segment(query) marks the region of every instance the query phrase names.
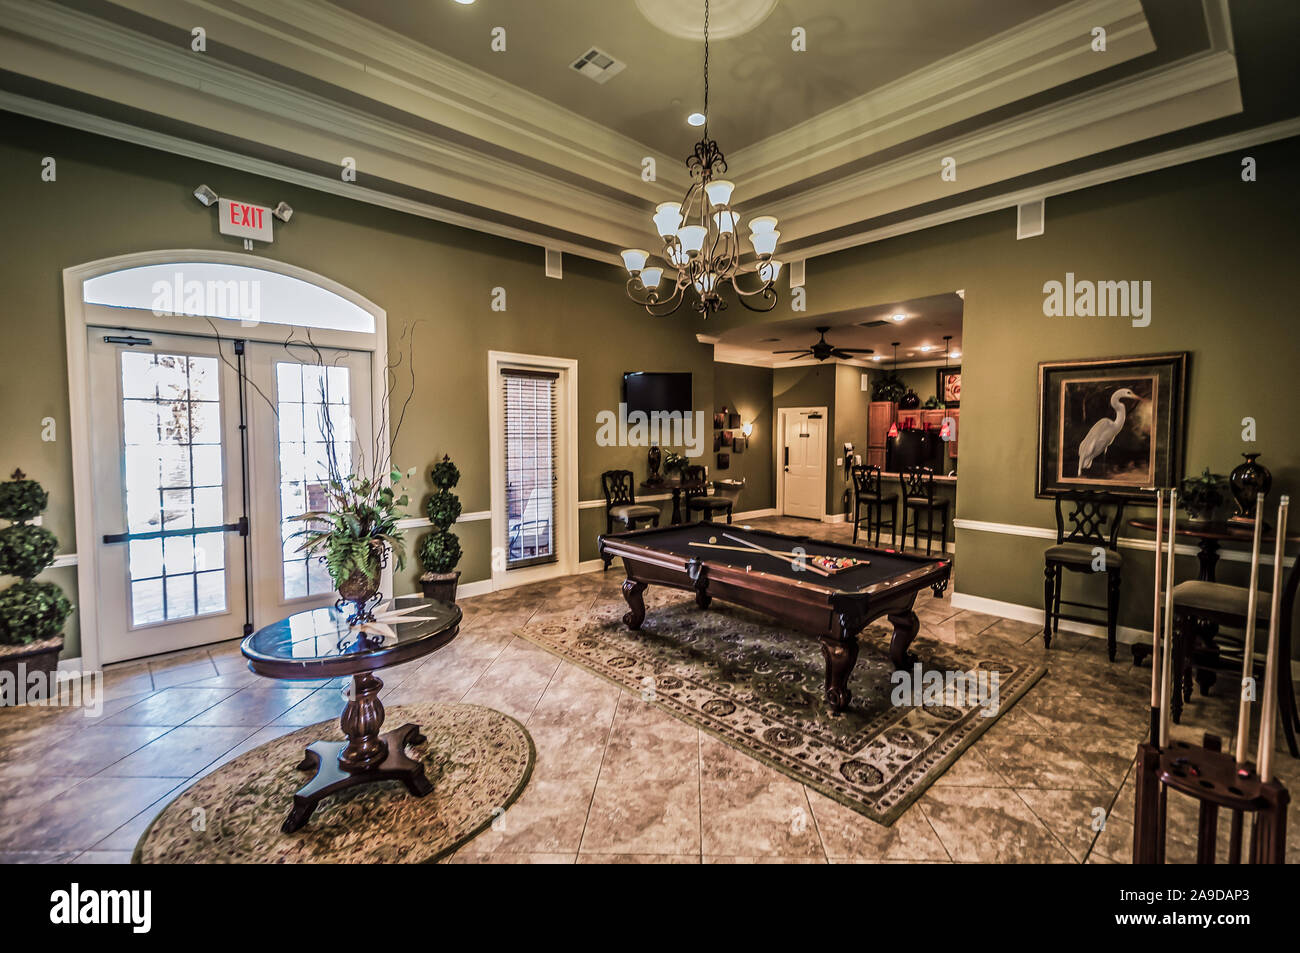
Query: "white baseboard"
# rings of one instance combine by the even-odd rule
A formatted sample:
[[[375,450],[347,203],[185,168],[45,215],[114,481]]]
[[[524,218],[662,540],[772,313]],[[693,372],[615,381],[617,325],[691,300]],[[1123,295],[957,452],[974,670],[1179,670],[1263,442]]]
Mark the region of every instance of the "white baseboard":
[[[843,513],[839,513],[837,514],[826,514],[821,517],[821,521],[825,523],[842,523],[847,521],[847,514]]]
[[[773,508],[762,509],[742,512],[733,514],[733,521],[740,520],[751,520],[779,516],[779,511]]]
[[[1035,624],[1039,626],[1043,625],[1045,613],[1043,609],[953,591],[951,599],[953,607]],[[1105,639],[1106,635],[1106,626],[1060,619],[1059,630]],[[1149,631],[1119,625],[1116,636],[1117,642],[1127,644],[1149,641]]]

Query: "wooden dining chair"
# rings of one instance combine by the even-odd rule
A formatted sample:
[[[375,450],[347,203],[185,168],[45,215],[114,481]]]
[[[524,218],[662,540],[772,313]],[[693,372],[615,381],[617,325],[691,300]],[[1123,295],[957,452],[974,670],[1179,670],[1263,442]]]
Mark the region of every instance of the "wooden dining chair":
[[[707,481],[707,469],[702,465],[693,465],[685,468],[683,472],[684,481],[695,485],[682,489],[688,513],[696,513],[700,521],[712,520],[717,516],[726,515],[726,521],[730,524],[733,501],[729,496],[719,494],[709,495],[710,486]]]
[[[1065,491],[1054,496],[1057,537],[1056,544],[1045,551],[1044,592],[1045,621],[1043,633],[1044,647],[1050,649],[1051,639],[1061,619],[1099,624],[1103,621],[1093,616],[1065,613],[1060,610],[1062,605],[1105,612],[1108,656],[1113,663],[1117,651],[1116,636],[1123,558],[1117,548],[1118,533],[1126,501],[1120,497],[1099,491]],[[1061,599],[1063,570],[1078,573],[1104,573],[1107,581],[1107,601],[1105,606]]]
[[[639,523],[647,523],[657,528],[661,510],[655,506],[635,503],[634,474],[628,470],[610,470],[601,473],[601,485],[605,500],[606,518],[606,532],[612,534],[615,530],[615,523],[621,524],[621,530],[637,529]],[[602,557],[605,570],[609,568],[613,557]]]

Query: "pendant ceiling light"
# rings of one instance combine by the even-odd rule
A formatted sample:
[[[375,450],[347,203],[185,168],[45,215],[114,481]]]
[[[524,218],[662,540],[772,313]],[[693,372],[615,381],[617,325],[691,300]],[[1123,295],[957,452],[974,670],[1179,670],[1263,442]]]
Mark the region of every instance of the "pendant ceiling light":
[[[752,311],[769,312],[779,300],[774,285],[783,264],[772,257],[780,234],[773,216],[755,216],[746,223],[756,259],[753,269],[758,285],[750,290],[742,289],[740,255],[740,218],[730,205],[735,183],[720,177],[728,171],[725,156],[708,134],[709,0],[705,0],[704,39],[704,113],[703,136],[685,162],[693,182],[681,202],[660,203],[651,219],[663,244],[659,254],[665,264],[653,261],[645,249],[625,249],[620,253],[630,276],[627,287],[629,297],[654,316],[673,314],[689,297],[693,308],[706,316],[728,306],[720,291],[729,282],[740,303]]]

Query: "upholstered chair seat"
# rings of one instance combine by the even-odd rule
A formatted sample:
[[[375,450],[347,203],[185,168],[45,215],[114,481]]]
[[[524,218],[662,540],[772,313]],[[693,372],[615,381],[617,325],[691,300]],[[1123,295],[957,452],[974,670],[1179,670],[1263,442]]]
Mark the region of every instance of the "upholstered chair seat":
[[[1095,551],[1099,546],[1080,543],[1065,543],[1048,548],[1045,552],[1046,559],[1053,562],[1079,566],[1090,565],[1096,557]],[[1120,567],[1123,563],[1123,555],[1115,549],[1100,547],[1104,550],[1106,566]]]
[[[643,504],[625,504],[611,506],[609,511],[611,516],[624,522],[630,523],[632,519],[642,517],[657,517],[660,512],[659,507]]]
[[[1248,588],[1220,583],[1195,580],[1178,583],[1172,592],[1174,607],[1243,617],[1247,616],[1248,600]],[[1269,593],[1263,591],[1257,600],[1256,616],[1259,621],[1266,621],[1269,617],[1271,602]]]

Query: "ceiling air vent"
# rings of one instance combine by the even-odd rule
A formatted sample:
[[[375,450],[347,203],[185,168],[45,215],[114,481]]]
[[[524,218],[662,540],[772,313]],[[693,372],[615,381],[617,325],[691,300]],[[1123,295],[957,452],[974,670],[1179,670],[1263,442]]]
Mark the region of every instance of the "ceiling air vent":
[[[626,65],[597,48],[592,47],[572,64],[573,69],[598,83],[603,84],[623,70]]]
[[[872,320],[874,321],[861,322],[856,326],[867,328],[881,327],[889,324],[889,322],[885,320]]]

